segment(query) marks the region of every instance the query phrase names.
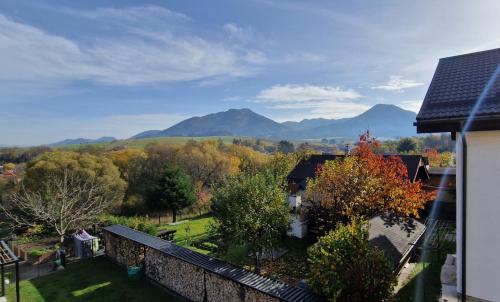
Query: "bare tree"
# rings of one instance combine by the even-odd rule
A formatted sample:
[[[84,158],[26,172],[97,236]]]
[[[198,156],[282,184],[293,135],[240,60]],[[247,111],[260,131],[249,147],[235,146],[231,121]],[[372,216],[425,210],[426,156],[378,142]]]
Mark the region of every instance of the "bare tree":
[[[23,185],[19,192],[12,195],[10,199],[10,203],[8,209],[5,205],[0,205],[0,210],[2,210],[13,225],[17,227],[27,227],[37,225],[42,225],[54,229],[61,238],[62,243],[65,234],[69,231],[78,229],[86,226],[93,222],[99,214],[108,208],[116,201],[117,197],[110,194],[106,187],[98,182],[93,178],[85,178],[76,173],[67,169],[61,174],[47,177],[42,188],[32,190],[26,189]]]

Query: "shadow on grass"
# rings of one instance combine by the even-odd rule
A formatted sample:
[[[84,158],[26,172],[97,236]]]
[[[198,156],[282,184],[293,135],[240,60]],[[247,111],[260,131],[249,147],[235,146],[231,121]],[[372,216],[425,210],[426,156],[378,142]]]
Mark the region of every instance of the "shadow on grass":
[[[421,300],[419,301],[429,301],[436,302],[440,296],[441,287],[440,276],[441,266],[444,264],[447,254],[455,252],[455,243],[449,242],[445,242],[439,250],[433,250],[429,252],[429,256],[426,262],[421,262],[417,263],[410,281],[402,287],[395,297],[395,301],[417,301],[416,295],[418,279],[423,277],[423,287],[420,294]]]
[[[77,302],[82,301],[151,301],[183,301],[168,294],[162,289],[143,280],[131,280],[127,278],[126,270],[122,268],[103,257],[99,257],[68,265],[66,270],[29,281],[25,281],[21,282],[21,301],[45,302],[52,301],[56,302],[61,301],[73,301]],[[11,285],[8,289],[9,301],[14,301],[15,288]]]

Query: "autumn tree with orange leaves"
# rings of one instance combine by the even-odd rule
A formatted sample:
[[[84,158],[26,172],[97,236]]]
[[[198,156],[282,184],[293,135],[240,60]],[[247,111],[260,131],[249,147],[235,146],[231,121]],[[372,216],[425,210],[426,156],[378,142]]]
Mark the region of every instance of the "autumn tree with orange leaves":
[[[368,131],[360,136],[359,143],[350,155],[333,161],[328,161],[317,169],[316,178],[309,180],[307,187],[309,201],[311,205],[309,212],[310,220],[320,233],[325,233],[335,228],[336,224],[348,222],[355,218],[369,218],[374,215],[386,212],[390,212],[403,217],[413,216],[418,217],[420,209],[423,209],[426,203],[434,198],[434,194],[422,190],[422,184],[418,181],[414,182],[410,181],[406,167],[400,158],[396,156],[385,157],[374,153],[373,149],[379,146],[379,142],[371,138]]]

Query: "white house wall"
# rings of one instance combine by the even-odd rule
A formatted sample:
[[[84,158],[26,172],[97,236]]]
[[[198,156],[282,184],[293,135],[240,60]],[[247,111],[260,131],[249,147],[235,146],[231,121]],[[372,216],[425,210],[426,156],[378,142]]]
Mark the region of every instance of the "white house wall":
[[[467,237],[466,290],[468,296],[493,301],[500,301],[500,131],[482,131],[467,133]],[[461,140],[457,134],[457,256],[458,289],[461,293],[461,274],[462,214],[462,174],[463,170]]]

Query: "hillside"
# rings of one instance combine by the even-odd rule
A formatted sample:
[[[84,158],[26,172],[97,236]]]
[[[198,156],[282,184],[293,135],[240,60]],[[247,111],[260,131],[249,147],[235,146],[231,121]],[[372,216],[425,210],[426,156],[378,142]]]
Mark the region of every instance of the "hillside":
[[[88,144],[105,143],[116,141],[116,138],[112,137],[100,137],[102,138],[94,139],[81,138],[73,139],[66,139],[62,141],[50,144],[47,146],[54,147],[58,147],[76,145]]]
[[[278,139],[313,139],[337,137],[350,138],[356,138],[359,134],[368,129],[377,137],[384,138],[392,138],[406,136],[412,136],[416,134],[413,124],[416,114],[393,105],[378,104],[361,114],[352,118],[334,119],[306,119],[299,122],[290,122],[278,123],[249,109],[233,109],[223,112],[215,113],[199,117],[192,117],[164,130],[152,130],[143,132],[132,137],[132,139],[138,139],[160,137],[184,137],[195,136],[199,137],[210,136],[237,136],[258,137]]]
[[[416,134],[415,126],[413,126],[416,116],[414,112],[405,110],[394,105],[389,105],[379,104],[374,106],[365,112],[355,117],[336,120],[332,120],[324,125],[307,129],[296,130],[288,134],[287,137],[296,139],[317,138],[342,137],[347,137],[352,138],[357,136],[368,129],[377,137],[384,138],[390,138],[408,136],[412,136]]]
[[[231,109],[224,112],[215,113],[200,117],[193,117],[183,121],[167,129],[160,131],[147,131],[131,137],[135,139],[140,138],[162,137],[171,136],[239,136],[266,137],[283,133],[289,129],[288,127],[256,113],[248,109]]]

